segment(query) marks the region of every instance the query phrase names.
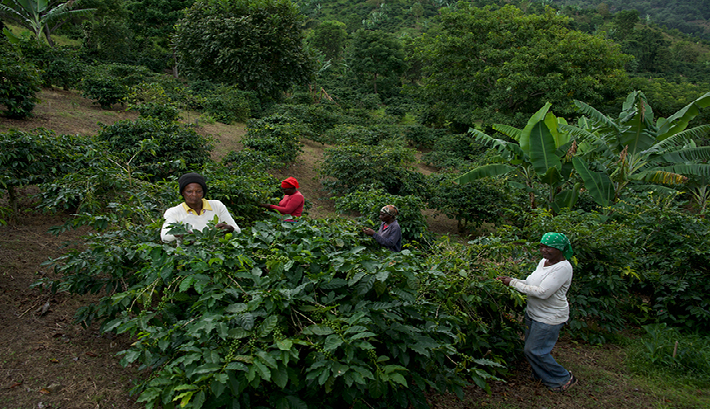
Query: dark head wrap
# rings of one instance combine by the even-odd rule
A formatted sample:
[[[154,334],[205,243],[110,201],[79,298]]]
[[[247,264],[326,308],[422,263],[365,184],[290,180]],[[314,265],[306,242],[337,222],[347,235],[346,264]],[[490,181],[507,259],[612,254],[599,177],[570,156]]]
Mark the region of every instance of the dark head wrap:
[[[179,185],[179,191],[181,196],[186,186],[192,183],[196,183],[200,184],[203,190],[203,197],[207,196],[207,188],[205,178],[201,175],[197,173],[186,173],[181,176],[178,181]]]
[[[555,248],[561,251],[567,260],[571,260],[573,253],[570,241],[568,239],[563,233],[557,233],[549,232],[544,234],[540,242],[540,243],[550,247]]]

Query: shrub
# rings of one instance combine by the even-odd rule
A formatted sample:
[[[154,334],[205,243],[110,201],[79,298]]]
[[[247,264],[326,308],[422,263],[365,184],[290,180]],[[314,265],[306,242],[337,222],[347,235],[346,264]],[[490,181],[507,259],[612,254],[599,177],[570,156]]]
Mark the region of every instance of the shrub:
[[[453,182],[453,176],[445,174],[433,174],[428,178],[429,192],[427,199],[430,208],[437,209],[449,217],[456,219],[460,230],[480,227],[484,222],[498,224],[505,216],[504,211],[513,211],[514,206],[505,191],[504,185],[505,181],[500,179],[492,179],[478,180],[462,185]]]
[[[422,157],[429,164],[438,168],[461,170],[471,167],[480,157],[486,150],[485,146],[475,142],[469,134],[442,134],[434,143],[433,150]]]
[[[85,73],[86,67],[85,63],[79,59],[78,53],[72,49],[62,48],[53,53],[52,58],[48,63],[44,70],[43,77],[44,86],[58,86],[66,90],[78,88]]]
[[[139,117],[147,119],[152,119],[170,123],[178,120],[180,116],[180,110],[175,106],[168,104],[163,104],[152,102],[146,102],[131,107],[130,110],[135,110],[139,112]]]
[[[248,150],[226,156],[221,165],[208,165],[203,171],[208,181],[210,199],[221,200],[229,209],[235,220],[242,226],[251,225],[256,221],[264,218],[264,209],[258,206],[259,203],[265,203],[270,199],[275,188],[279,186],[279,180],[274,176],[261,169],[261,167],[266,168],[266,163],[258,161],[261,156],[258,152],[250,151]],[[250,156],[249,153],[256,153]]]
[[[412,195],[400,196],[389,194],[382,188],[370,185],[360,185],[355,191],[340,197],[334,197],[336,210],[340,213],[357,212],[361,217],[361,222],[377,230],[379,226],[378,215],[382,206],[390,204],[395,206],[399,211],[397,218],[401,228],[404,248],[409,247],[408,242],[414,245],[427,243],[431,238],[426,219],[421,212],[426,208],[424,201],[420,197]]]
[[[404,141],[401,135],[401,128],[394,126],[373,126],[349,125],[337,125],[325,132],[321,139],[322,142],[335,145],[378,145],[386,142],[391,145],[404,145]]]
[[[442,310],[461,319],[462,332],[460,336],[460,349],[473,356],[483,357],[508,367],[518,360],[523,359],[521,334],[523,329],[521,317],[526,300],[522,294],[500,284],[494,277],[501,275],[519,276],[535,267],[536,261],[531,251],[518,240],[513,241],[491,236],[482,237],[464,244],[442,237],[428,249],[430,254],[426,259],[427,268],[433,272],[440,272],[433,281],[421,283],[423,296],[439,305]],[[486,387],[474,378],[474,382],[480,387]],[[501,367],[499,371],[504,374],[507,370]]]
[[[420,149],[429,149],[433,148],[435,143],[449,132],[443,129],[435,129],[419,124],[415,124],[413,125],[408,125],[403,127],[404,137],[411,142],[411,144]]]
[[[5,45],[0,40],[0,105],[5,105],[5,117],[16,119],[22,119],[31,116],[33,110],[35,105],[40,100],[35,95],[41,90],[40,86],[41,82],[39,72],[34,66],[24,61],[18,53],[13,50],[9,45]]]
[[[241,173],[247,173],[255,171],[260,172],[267,172],[276,169],[280,169],[284,167],[286,163],[278,161],[275,157],[259,151],[250,148],[246,148],[239,151],[230,151],[222,160],[222,164],[229,168]]]
[[[273,106],[270,111],[273,113],[289,116],[308,126],[310,132],[308,137],[318,142],[324,142],[321,136],[329,129],[339,124],[351,123],[355,123],[355,120],[344,113],[341,107],[333,103],[323,102],[318,104],[300,105],[289,105],[281,104]]]
[[[225,86],[219,85],[210,92],[202,95],[204,99],[203,104],[205,112],[209,114],[218,121],[226,124],[230,124],[234,122],[245,122],[249,119],[251,111],[250,107],[253,105],[258,105],[258,99],[251,93],[239,90],[236,86]]]
[[[52,48],[45,44],[37,42],[33,39],[26,39],[18,42],[18,46],[23,56],[36,67],[40,70],[41,76],[42,86],[47,87],[60,86],[66,90],[78,87],[85,70],[85,63],[81,59],[79,53],[74,49],[70,47],[60,47]]]
[[[103,109],[109,109],[112,105],[122,101],[129,96],[129,92],[130,88],[156,76],[145,67],[122,64],[105,64],[89,68],[81,83],[82,95],[97,102]]]
[[[86,98],[94,100],[104,109],[110,109],[112,105],[121,102],[124,98],[128,96],[128,88],[122,84],[120,80],[99,70],[92,70],[89,74],[82,79],[81,85],[82,95]]]
[[[247,124],[247,135],[242,141],[245,147],[253,149],[274,157],[277,161],[288,162],[294,161],[302,149],[301,137],[305,131],[304,126],[290,117],[283,115],[275,114],[264,118],[255,120],[250,120]]]
[[[63,176],[75,163],[78,158],[72,153],[86,143],[81,137],[64,135],[57,136],[53,131],[40,129],[30,132],[26,132],[15,130],[0,134],[0,186],[8,191],[10,205],[13,211],[17,210],[15,188],[41,184]]]
[[[633,288],[643,296],[649,298],[649,303],[645,307],[652,311],[648,319],[692,331],[710,331],[710,301],[707,296],[710,291],[710,237],[710,223],[706,218],[689,213],[683,209],[685,202],[678,201],[676,195],[667,196],[649,192],[637,198],[620,202],[614,214],[615,219],[628,224],[635,232],[633,244],[629,249],[635,256],[635,268],[639,276],[639,284]]]
[[[410,149],[401,147],[387,147],[354,145],[352,146],[343,146],[325,149],[324,158],[319,170],[322,177],[321,183],[330,191],[337,194],[342,194],[353,191],[361,184],[380,182],[388,194],[401,195],[423,194],[425,184],[424,177],[421,173],[411,169],[411,164],[415,161],[414,151]]]
[[[96,236],[82,253],[75,252],[57,261],[56,268],[65,278],[53,287],[73,292],[85,292],[93,288],[93,281],[121,271],[126,279],[124,286],[89,309],[82,309],[79,318],[101,319],[102,330],[140,336],[123,354],[123,365],[135,363],[154,372],[134,389],[148,408],[178,400],[186,407],[240,405],[246,407],[341,407],[343,403],[358,409],[367,407],[428,408],[426,393],[452,391],[461,395],[465,377],[473,377],[483,382],[490,377],[483,369],[497,364],[458,353],[455,346],[459,332],[458,320],[419,294],[420,283],[436,283],[437,277],[421,265],[422,255],[408,252],[386,254],[361,251],[361,236],[350,222],[333,220],[325,223],[305,219],[296,224],[258,222],[249,232],[224,236],[212,228],[193,235],[193,245],[176,248],[146,241],[141,233]]]
[[[111,150],[121,157],[122,165],[134,169],[135,174],[152,180],[161,180],[182,172],[186,169],[199,169],[210,160],[210,152],[212,148],[212,140],[199,134],[193,129],[174,122],[168,123],[152,118],[140,118],[135,121],[126,120],[117,122],[111,125],[104,125],[97,135],[97,139],[106,142]]]

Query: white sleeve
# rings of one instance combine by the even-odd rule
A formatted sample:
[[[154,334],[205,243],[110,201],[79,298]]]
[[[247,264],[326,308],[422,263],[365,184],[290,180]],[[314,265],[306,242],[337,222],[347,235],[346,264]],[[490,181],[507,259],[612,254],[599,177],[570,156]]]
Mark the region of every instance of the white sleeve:
[[[167,233],[170,229],[169,225],[175,223],[179,222],[177,215],[176,207],[173,207],[166,210],[164,214],[164,222],[161,231],[161,240],[164,242],[171,242],[176,240],[176,237],[174,235]]]
[[[539,285],[535,286],[526,284],[524,280],[511,279],[510,285],[522,293],[533,296],[540,299],[547,299],[564,285],[564,284],[572,278],[572,270],[571,265],[568,261],[563,263],[560,263],[559,268],[556,268],[545,277]]]
[[[220,222],[223,222],[233,227],[234,229],[234,233],[240,233],[241,229],[240,228],[229,212],[227,208],[222,202],[218,200],[213,200],[211,204],[217,215]]]

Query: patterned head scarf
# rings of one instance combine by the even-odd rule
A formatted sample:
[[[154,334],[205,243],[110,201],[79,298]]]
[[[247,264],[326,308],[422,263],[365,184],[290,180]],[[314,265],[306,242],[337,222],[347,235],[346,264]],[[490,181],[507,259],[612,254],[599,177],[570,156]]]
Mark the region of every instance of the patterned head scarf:
[[[380,209],[380,213],[388,214],[389,215],[395,218],[398,214],[398,209],[393,205],[385,205]]]
[[[565,259],[570,260],[574,253],[573,252],[570,241],[568,239],[563,233],[557,233],[549,232],[544,234],[540,242],[540,243],[550,247],[555,248],[561,251],[564,255]]]

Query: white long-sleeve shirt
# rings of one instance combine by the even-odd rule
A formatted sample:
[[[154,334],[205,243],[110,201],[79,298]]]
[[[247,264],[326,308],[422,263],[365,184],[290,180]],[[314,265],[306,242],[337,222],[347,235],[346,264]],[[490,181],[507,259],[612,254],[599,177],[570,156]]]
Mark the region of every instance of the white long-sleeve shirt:
[[[225,223],[234,227],[234,233],[240,233],[241,231],[239,227],[232,217],[225,205],[220,200],[209,200],[203,199],[203,205],[202,213],[198,215],[194,210],[188,207],[186,202],[166,210],[164,214],[164,223],[161,230],[161,239],[165,242],[171,242],[176,240],[175,236],[168,233],[171,223],[178,223],[189,224],[194,229],[202,231],[213,218],[217,214],[219,222]]]
[[[573,269],[570,261],[564,260],[546,267],[544,257],[539,263],[535,271],[524,280],[512,279],[509,285],[524,294],[528,295],[527,302],[527,314],[533,320],[551,325],[555,325],[569,321],[569,305],[566,297],[573,275]]]

